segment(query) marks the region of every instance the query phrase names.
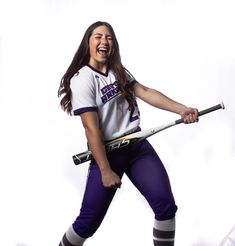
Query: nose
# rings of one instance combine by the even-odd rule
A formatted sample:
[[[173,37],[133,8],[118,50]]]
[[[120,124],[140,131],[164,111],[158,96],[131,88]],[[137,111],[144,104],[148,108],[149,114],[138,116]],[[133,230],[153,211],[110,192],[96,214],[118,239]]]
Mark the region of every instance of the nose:
[[[103,36],[101,40],[101,43],[104,44],[108,44],[108,40],[106,36]]]

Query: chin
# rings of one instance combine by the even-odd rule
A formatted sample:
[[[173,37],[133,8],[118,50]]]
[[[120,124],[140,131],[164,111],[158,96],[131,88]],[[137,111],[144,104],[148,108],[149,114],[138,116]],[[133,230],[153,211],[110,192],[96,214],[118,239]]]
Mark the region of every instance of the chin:
[[[108,63],[108,59],[102,59],[104,60],[100,60],[99,63],[105,65]]]

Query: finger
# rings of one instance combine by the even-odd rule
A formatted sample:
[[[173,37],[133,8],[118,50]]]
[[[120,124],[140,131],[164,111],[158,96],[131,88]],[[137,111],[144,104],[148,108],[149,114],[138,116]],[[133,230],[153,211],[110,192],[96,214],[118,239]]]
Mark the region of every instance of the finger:
[[[116,189],[117,188],[116,185],[107,185],[109,186],[105,186],[105,188],[110,189]]]
[[[198,116],[194,111],[193,113],[189,113],[187,117],[187,122],[190,123],[198,122]]]
[[[193,123],[194,122],[194,118],[192,113],[189,113],[189,123]]]
[[[196,109],[191,115],[192,117],[191,118],[192,122],[198,122],[199,118],[198,117],[198,112]]]
[[[122,184],[120,181],[118,184],[117,182],[114,186],[114,188],[120,188]]]
[[[119,185],[112,185],[114,186],[110,186],[106,188],[113,189],[117,189],[122,187]]]
[[[117,183],[107,186],[107,188],[114,189],[121,188],[122,183],[120,182],[121,183]]]
[[[192,115],[193,114],[189,113],[185,115],[184,119],[184,123],[188,124],[191,123],[192,123],[193,118],[192,120]]]

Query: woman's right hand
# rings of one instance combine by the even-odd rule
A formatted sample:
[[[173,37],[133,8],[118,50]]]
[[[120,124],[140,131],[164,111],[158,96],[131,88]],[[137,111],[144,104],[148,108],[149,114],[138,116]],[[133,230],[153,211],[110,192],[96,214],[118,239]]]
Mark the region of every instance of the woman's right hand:
[[[102,178],[102,182],[104,186],[104,187],[111,188],[120,188],[122,183],[120,177],[114,172],[113,172],[111,168],[105,168],[105,169],[101,171]]]

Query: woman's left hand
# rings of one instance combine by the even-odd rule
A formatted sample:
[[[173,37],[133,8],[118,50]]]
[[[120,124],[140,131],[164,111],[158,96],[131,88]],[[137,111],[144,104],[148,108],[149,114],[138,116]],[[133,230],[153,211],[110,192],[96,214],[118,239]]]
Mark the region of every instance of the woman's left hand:
[[[198,122],[199,118],[198,111],[196,108],[187,107],[189,108],[187,108],[183,111],[180,113],[181,117],[186,124],[191,123]]]

